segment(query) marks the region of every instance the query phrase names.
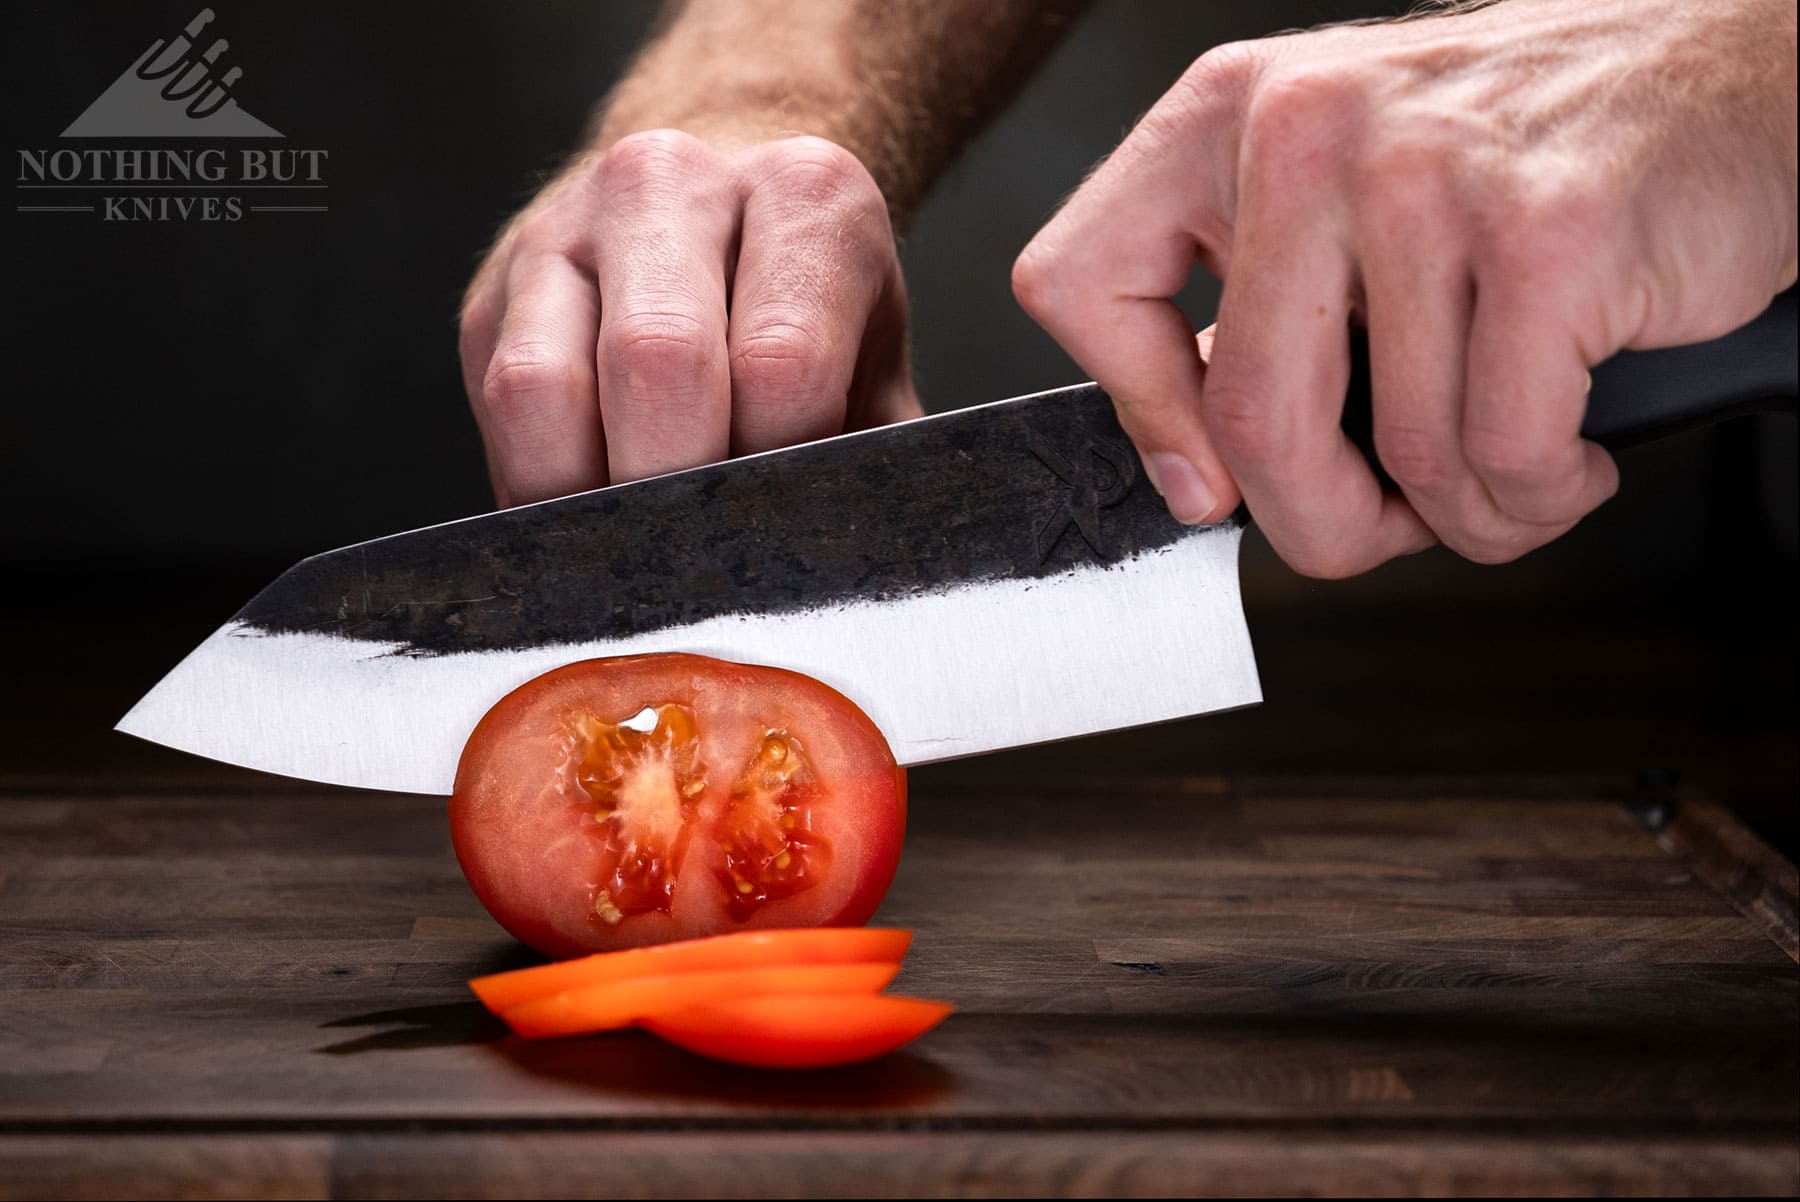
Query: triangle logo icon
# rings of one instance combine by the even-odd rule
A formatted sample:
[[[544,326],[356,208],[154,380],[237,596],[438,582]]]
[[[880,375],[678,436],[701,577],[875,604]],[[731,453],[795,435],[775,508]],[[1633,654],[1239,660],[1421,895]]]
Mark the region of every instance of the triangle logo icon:
[[[227,137],[279,138],[284,136],[238,106],[230,91],[244,73],[238,67],[223,69],[219,59],[230,46],[224,39],[202,40],[200,31],[215,18],[212,9],[203,9],[178,35],[153,42],[61,135],[66,138],[172,138]]]

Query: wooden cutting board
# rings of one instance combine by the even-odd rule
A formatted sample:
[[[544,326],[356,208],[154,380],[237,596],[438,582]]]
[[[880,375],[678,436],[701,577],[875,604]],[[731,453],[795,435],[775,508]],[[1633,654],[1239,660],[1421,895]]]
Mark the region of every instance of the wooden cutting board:
[[[897,990],[956,1001],[960,1012],[910,1050],[865,1066],[793,1076],[740,1070],[695,1059],[637,1033],[528,1045],[511,1038],[470,999],[465,978],[532,960],[485,916],[460,879],[438,800],[323,790],[79,795],[34,789],[0,797],[0,1196],[656,1195],[1237,1193],[1788,1192],[1800,1191],[1800,978],[1794,932],[1795,871],[1716,806],[1661,797],[1633,807],[1587,783],[1193,779],[982,789],[928,771],[916,773],[912,828],[899,878],[877,922],[918,931]]]

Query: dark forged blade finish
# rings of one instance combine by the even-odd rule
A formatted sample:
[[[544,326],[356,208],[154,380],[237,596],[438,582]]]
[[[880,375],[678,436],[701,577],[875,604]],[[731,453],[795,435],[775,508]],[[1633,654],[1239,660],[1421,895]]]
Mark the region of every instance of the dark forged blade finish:
[[[301,561],[236,615],[249,629],[271,633],[322,631],[419,655],[514,649],[647,634],[732,614],[791,612],[841,602],[898,600],[969,582],[1050,578],[1079,566],[1118,563],[1173,544],[1189,534],[1140,480],[1140,463],[1097,386],[1045,395],[1033,403],[962,411],[933,420],[695,470],[371,541]]]
[[[304,560],[264,590],[131,711],[120,729],[220,759],[317,780],[425,792],[448,792],[462,741],[488,706],[529,677],[576,658],[677,649],[791,668],[819,677],[864,705],[909,764],[1253,703],[1261,698],[1236,586],[1237,524],[1192,530],[1169,518],[1100,389],[1085,384],[375,540]]]

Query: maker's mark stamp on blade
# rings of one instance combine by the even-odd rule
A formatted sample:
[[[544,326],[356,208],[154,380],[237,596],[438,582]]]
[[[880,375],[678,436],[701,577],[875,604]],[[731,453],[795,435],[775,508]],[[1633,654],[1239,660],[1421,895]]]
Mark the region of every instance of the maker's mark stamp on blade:
[[[1072,457],[1064,455],[1035,430],[1027,435],[1028,450],[1066,486],[1053,513],[1037,533],[1036,543],[1040,564],[1048,561],[1068,529],[1073,527],[1095,556],[1106,561],[1115,557],[1101,525],[1100,510],[1118,505],[1129,493],[1136,480],[1135,455],[1103,438],[1082,436]]]

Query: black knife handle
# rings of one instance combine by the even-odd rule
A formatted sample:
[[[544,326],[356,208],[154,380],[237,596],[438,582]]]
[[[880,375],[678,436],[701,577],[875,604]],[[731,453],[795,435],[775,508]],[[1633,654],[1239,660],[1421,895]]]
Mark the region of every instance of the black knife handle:
[[[1613,450],[1686,429],[1754,412],[1794,410],[1800,397],[1800,347],[1797,343],[1796,288],[1781,293],[1761,315],[1731,333],[1707,342],[1655,350],[1621,352],[1595,368],[1582,435]],[[1352,373],[1343,422],[1346,432],[1374,463],[1369,366],[1366,335],[1358,329],[1352,337]]]

